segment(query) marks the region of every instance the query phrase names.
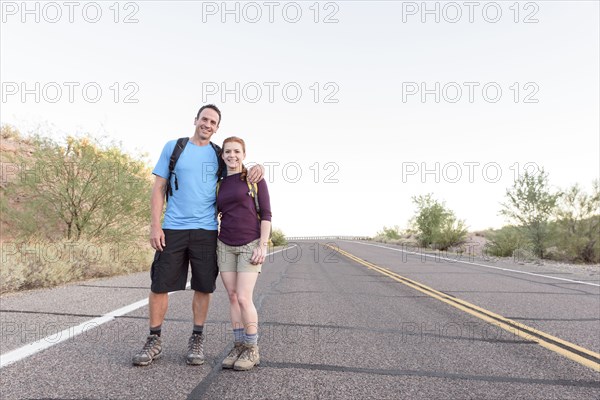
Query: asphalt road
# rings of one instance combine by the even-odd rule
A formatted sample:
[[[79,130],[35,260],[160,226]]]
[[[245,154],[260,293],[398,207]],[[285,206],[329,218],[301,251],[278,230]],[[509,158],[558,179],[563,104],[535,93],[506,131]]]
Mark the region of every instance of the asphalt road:
[[[318,243],[299,242],[297,246],[274,255],[264,266],[255,291],[255,303],[259,309],[261,365],[248,373],[220,369],[220,362],[231,345],[227,296],[219,280],[205,327],[207,364],[187,367],[184,356],[191,329],[191,290],[173,293],[163,331],[163,357],[147,367],[133,367],[131,357],[142,346],[147,332],[147,306],[101,320],[89,321],[148,297],[149,273],[86,282],[50,289],[0,297],[1,323],[0,352],[3,356],[38,339],[53,346],[0,368],[0,399],[232,399],[236,398],[289,399],[600,399],[600,373],[536,342],[503,329],[366,266]],[[583,272],[567,273],[543,266],[513,264],[514,271],[501,270],[498,264],[470,260],[466,263],[400,252],[398,247],[339,241],[333,245],[361,259],[432,288],[596,353],[600,352],[600,292],[598,276]],[[83,323],[84,332],[76,336],[68,330]]]

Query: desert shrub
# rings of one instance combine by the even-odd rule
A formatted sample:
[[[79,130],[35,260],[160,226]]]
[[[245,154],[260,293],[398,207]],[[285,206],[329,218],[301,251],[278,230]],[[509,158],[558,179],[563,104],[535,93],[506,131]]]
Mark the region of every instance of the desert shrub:
[[[592,185],[592,192],[588,194],[576,184],[565,191],[559,202],[556,213],[557,220],[551,226],[551,242],[549,258],[579,262],[594,263],[600,262],[600,186],[598,181],[594,181]]]
[[[0,204],[1,222],[4,228],[1,239],[2,263],[0,270],[0,292],[52,286],[76,280],[108,276],[147,270],[152,260],[153,251],[148,245],[145,232],[150,219],[149,201],[151,188],[150,171],[142,156],[130,156],[113,143],[106,144],[92,136],[68,137],[63,144],[42,136],[24,137],[11,127],[2,126],[1,136],[8,144],[3,142],[2,161],[8,164],[3,169]]]
[[[397,240],[401,238],[402,237],[402,233],[398,225],[394,225],[396,226],[390,227],[384,226],[382,230],[382,231],[377,232],[376,237],[380,239],[381,240]]]
[[[459,245],[465,241],[468,232],[465,225],[464,221],[456,218],[453,212],[446,207],[444,203],[433,198],[432,194],[428,194],[424,196],[416,196],[412,198],[413,202],[418,207],[412,221],[413,228],[416,232],[420,246],[425,247],[432,247],[441,250],[447,250],[449,247]]]
[[[506,202],[502,203],[500,213],[516,224],[526,236],[531,244],[533,250],[539,258],[544,258],[544,251],[547,246],[550,234],[548,230],[550,218],[555,212],[557,204],[563,193],[551,189],[547,173],[542,169],[536,173],[531,173],[527,171],[516,180],[511,188],[506,191]]]
[[[280,229],[273,229],[271,236],[271,241],[274,247],[275,246],[283,246],[288,243],[287,242],[285,235]]]
[[[145,240],[131,241],[127,243],[120,241],[111,242],[105,241],[71,240],[49,241],[45,239],[28,238],[27,240],[6,241],[2,243],[2,250],[3,266],[0,270],[0,293],[24,289],[49,287],[77,280],[110,276],[142,271],[148,269],[152,261],[154,253]]]
[[[488,233],[488,242],[486,248],[488,254],[499,257],[508,257],[513,256],[513,252],[518,249],[527,248],[529,243],[525,235],[517,228],[513,226],[506,226],[498,230],[493,230]]]
[[[105,145],[96,137],[68,137],[66,143],[62,145],[48,138],[38,137],[32,141],[34,150],[32,154],[17,154],[15,161],[20,179],[15,179],[5,188],[8,198],[19,199],[20,207],[9,208],[3,217],[8,223],[18,222],[20,229],[19,236],[27,237],[42,234],[46,237],[57,239],[67,238],[71,240],[109,238],[115,238],[138,233],[140,229],[146,228],[150,217],[149,199],[151,190],[150,171],[143,159],[128,155],[114,144]]]

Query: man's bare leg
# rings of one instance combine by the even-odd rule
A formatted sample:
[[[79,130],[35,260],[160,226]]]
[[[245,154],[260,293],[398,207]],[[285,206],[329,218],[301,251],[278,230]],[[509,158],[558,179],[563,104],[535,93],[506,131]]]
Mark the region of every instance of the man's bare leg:
[[[210,301],[210,293],[206,293],[197,291],[194,291],[194,295],[193,300],[192,307],[194,318],[194,325],[204,325],[207,317]]]
[[[151,292],[149,296],[149,322],[150,328],[155,328],[161,326],[164,320],[168,307],[168,293],[157,293]]]

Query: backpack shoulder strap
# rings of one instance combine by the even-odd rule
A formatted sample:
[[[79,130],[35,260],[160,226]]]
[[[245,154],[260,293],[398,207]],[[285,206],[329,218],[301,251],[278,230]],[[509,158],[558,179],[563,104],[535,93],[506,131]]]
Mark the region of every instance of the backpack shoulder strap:
[[[171,175],[175,175],[175,189],[178,190],[178,183],[176,174],[174,172],[175,166],[181,154],[185,148],[190,137],[184,137],[178,139],[171,155],[169,162],[169,175],[167,180],[167,184],[166,199],[168,202],[168,196],[173,195],[173,191],[171,185]]]
[[[221,147],[211,141],[210,144],[213,149],[218,157],[220,157],[221,153]]]
[[[261,221],[260,212],[260,207],[258,199],[258,184],[256,183],[251,183],[247,181],[245,182],[247,183],[249,190],[249,194],[252,198],[253,197],[256,209],[257,215],[258,220]],[[272,235],[272,224],[271,226],[269,236],[269,241]]]
[[[217,178],[218,181],[222,179],[227,176],[227,168],[224,161],[221,156],[222,155],[222,151],[221,147],[211,141],[210,144],[213,149],[215,152],[217,159],[218,163]]]
[[[246,182],[249,189],[249,194],[254,200],[255,205],[258,217],[260,220],[260,206],[258,200],[258,187],[256,183],[251,183],[247,181]]]
[[[171,155],[169,163],[169,174],[170,172],[171,174],[174,169],[178,159],[183,151],[189,140],[189,137],[182,137],[184,138],[179,138],[176,143],[175,147]]]

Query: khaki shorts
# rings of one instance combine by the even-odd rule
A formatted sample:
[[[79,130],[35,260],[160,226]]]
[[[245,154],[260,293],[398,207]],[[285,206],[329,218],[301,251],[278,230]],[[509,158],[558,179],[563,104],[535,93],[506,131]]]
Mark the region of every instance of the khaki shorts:
[[[259,239],[242,246],[230,246],[218,240],[217,245],[217,259],[218,267],[220,272],[261,272],[262,264],[253,264],[250,262],[254,248],[259,244]]]

